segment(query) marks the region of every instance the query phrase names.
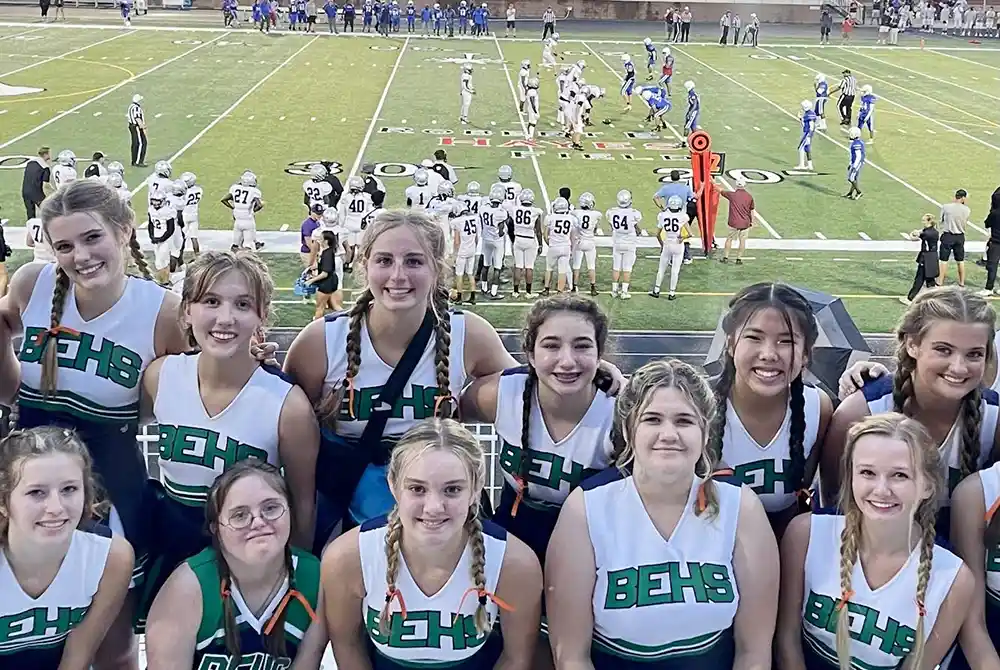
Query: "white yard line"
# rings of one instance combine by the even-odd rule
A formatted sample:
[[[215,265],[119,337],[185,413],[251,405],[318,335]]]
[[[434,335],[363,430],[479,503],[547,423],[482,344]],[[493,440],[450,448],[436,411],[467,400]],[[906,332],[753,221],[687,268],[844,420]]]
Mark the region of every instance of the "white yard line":
[[[48,63],[54,60],[60,59],[85,50],[125,37],[134,33],[134,31],[129,31],[111,37],[82,47],[71,50],[59,55],[47,58],[8,72],[0,72],[0,76],[5,77]]]
[[[852,71],[885,84],[905,91],[910,94],[932,101],[934,103],[953,110],[991,126],[1000,128],[1000,123],[990,120],[967,111],[959,107],[925,94],[915,91],[904,86],[861,71],[851,66]],[[814,59],[826,62],[839,68],[846,68],[847,66],[829,59],[821,57],[814,52],[809,53]],[[800,64],[798,61],[791,61]],[[761,49],[763,52],[767,49]]]
[[[528,137],[528,132],[526,123],[523,115],[520,111],[520,105],[500,43],[499,39],[494,34],[494,40],[503,68],[513,100],[515,112],[517,116],[523,132],[526,141]],[[548,192],[533,147],[528,146],[529,157],[532,163],[536,177],[544,203],[546,213],[551,212],[551,204]]]
[[[360,166],[365,151],[374,131],[374,129],[378,123],[379,117],[390,89],[393,80],[397,72],[405,52],[409,44],[410,38],[406,37],[391,71],[372,117],[371,122],[362,141],[354,162],[348,175],[348,178],[356,175]]]
[[[270,71],[242,95],[228,108],[224,112],[217,116],[188,142],[167,160],[172,163],[189,149],[216,125],[230,114],[245,100],[272,77],[284,68],[297,56],[315,42],[318,38],[314,37],[276,67]],[[154,175],[150,174],[141,184],[130,192],[133,197],[147,186],[149,179]]]
[[[798,116],[788,111],[776,103],[765,97],[752,88],[745,85],[686,52],[681,51],[675,44],[674,50],[684,54],[688,58],[744,90],[793,119],[799,120]],[[918,196],[940,208],[941,203],[892,173],[866,159],[867,164]],[[826,133],[819,130],[816,134],[822,136],[849,153],[849,147]]]
[[[753,214],[754,218],[768,231],[772,238],[778,239],[782,239],[781,235],[754,209]],[[620,81],[623,79],[613,67],[599,54],[585,42],[583,44],[594,56],[600,60],[611,73]],[[677,129],[667,121],[666,125],[679,141],[683,141],[685,139]],[[728,191],[735,191],[734,187],[723,177],[720,176],[720,181],[723,187]]]
[[[878,99],[893,105],[909,113],[962,136],[995,151],[1000,152],[1000,146],[992,144],[972,135],[906,106],[894,101],[879,93]],[[759,50],[812,72],[819,74],[821,71],[797,61],[776,54],[763,48],[759,48]],[[867,77],[886,84],[891,84],[868,73]],[[970,224],[982,233],[987,234],[985,230],[977,226]],[[839,67],[840,65],[829,60],[816,57]],[[865,74],[861,71],[854,70],[859,74]]]
[[[865,54],[855,52],[845,47],[838,47],[849,53],[853,53],[858,56],[891,66],[909,73],[922,76],[931,80],[959,88],[967,92],[986,97],[1000,102],[1000,97],[970,88],[964,82],[952,81],[926,74],[926,73],[893,63],[887,60],[881,60]]]
[[[99,94],[84,101],[68,110],[62,112],[48,120],[12,139],[0,144],[0,150],[30,136],[55,122],[112,93],[123,87],[176,61],[186,57],[192,53],[209,45],[227,35],[231,31],[227,31],[210,40],[202,43],[147,70],[125,80]]]
[[[965,62],[971,64],[994,70],[1000,71],[1000,67],[999,67],[957,56],[947,53],[940,49],[935,48],[926,50],[932,53]]]
[[[9,35],[0,37],[0,41],[12,39],[38,31],[44,29],[41,27],[37,27],[32,30],[23,31]]]

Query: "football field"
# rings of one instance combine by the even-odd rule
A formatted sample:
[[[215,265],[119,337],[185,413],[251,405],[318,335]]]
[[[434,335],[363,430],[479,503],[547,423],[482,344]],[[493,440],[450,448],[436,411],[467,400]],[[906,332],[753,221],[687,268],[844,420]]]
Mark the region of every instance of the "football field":
[[[313,311],[289,290],[301,267],[293,247],[303,217],[302,186],[312,162],[334,161],[343,182],[365,162],[373,162],[388,191],[387,205],[400,205],[416,164],[444,147],[460,178],[459,193],[474,179],[487,191],[502,163],[513,166],[516,181],[536,192],[536,204],[544,207],[562,186],[594,193],[601,211],[613,206],[617,190],[629,188],[650,232],[656,219],[651,197],[669,168],[690,165],[685,151],[674,148],[684,124],[684,80],[694,80],[702,102],[702,124],[725,157],[723,188],[742,176],[754,197],[759,216],[743,266],[698,259],[683,268],[676,302],[648,298],[658,253],[653,236],[645,236],[633,276],[631,302],[610,298],[610,247],[600,248],[598,284],[615,329],[712,330],[727,296],[747,283],[777,279],[842,296],[862,331],[889,331],[903,308],[895,299],[910,287],[916,245],[903,241],[925,212],[936,214],[958,187],[969,190],[974,225],[967,231],[971,249],[980,250],[987,236],[980,225],[1000,176],[1000,51],[960,40],[932,40],[921,50],[918,37],[906,36],[904,47],[880,48],[862,40],[847,46],[816,47],[813,39],[780,39],[756,49],[709,44],[670,45],[677,60],[668,132],[651,134],[640,99],[627,115],[618,96],[622,54],[631,54],[641,81],[645,72],[641,32],[573,36],[573,30],[560,28],[565,61],[586,60],[585,80],[607,90],[596,104],[584,151],[574,151],[555,127],[555,72],[540,69],[541,44],[535,39],[427,39],[400,34],[387,38],[294,33],[144,25],[142,16],[126,31],[108,13],[105,27],[0,23],[0,217],[8,219],[7,241],[15,246],[22,241],[21,165],[43,145],[76,152],[81,174],[94,150],[129,164],[125,111],[134,92],[143,94],[150,140],[146,169],[126,168],[137,206],[145,205],[145,181],[157,159],[171,160],[174,172],[194,171],[206,194],[200,213],[203,240],[228,246],[231,217],[219,201],[246,168],[256,172],[266,205],[256,220],[263,236],[279,294],[274,325],[302,326]],[[814,174],[796,174],[799,102],[813,97],[813,77],[822,71],[833,86],[845,67],[875,89],[877,135],[861,178],[862,200],[846,200],[847,141],[837,124],[834,98],[828,106],[829,129],[813,141]],[[541,136],[527,144],[516,97],[516,77],[521,59],[530,59],[541,81]],[[472,307],[499,327],[517,327],[529,302],[506,299]],[[474,98],[468,126],[459,125],[459,71],[463,63],[473,64]],[[969,264],[969,285],[982,287],[986,272]],[[662,25],[650,23],[648,33],[662,49]],[[716,231],[724,235],[726,211],[723,200]]]

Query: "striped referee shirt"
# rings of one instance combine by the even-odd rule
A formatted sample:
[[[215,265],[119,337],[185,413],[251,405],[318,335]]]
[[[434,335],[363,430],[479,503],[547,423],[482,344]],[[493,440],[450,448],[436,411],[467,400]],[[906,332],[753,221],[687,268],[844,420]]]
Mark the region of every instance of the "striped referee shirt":
[[[855,77],[849,74],[844,76],[839,87],[842,96],[855,96],[857,89],[857,82]]]
[[[127,115],[128,123],[131,125],[142,125],[144,121],[144,114],[141,105],[138,103],[132,103],[128,109]]]

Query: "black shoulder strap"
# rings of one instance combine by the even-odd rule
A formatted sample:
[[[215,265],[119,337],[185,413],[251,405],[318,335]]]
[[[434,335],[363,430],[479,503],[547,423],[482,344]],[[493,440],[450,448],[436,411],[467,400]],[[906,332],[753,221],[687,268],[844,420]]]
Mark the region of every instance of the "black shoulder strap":
[[[429,309],[423,322],[377,397],[378,406],[371,413],[359,442],[364,445],[377,443],[381,440],[386,424],[392,413],[392,408],[401,395],[404,387],[415,369],[425,350],[434,328],[434,316]],[[446,312],[442,318],[450,318]]]

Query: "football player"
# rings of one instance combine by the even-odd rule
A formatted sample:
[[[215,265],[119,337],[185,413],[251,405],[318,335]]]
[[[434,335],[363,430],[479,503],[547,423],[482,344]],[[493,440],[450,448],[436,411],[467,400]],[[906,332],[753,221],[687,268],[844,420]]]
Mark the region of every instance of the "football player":
[[[147,212],[148,220],[148,234],[154,250],[154,276],[157,282],[165,286],[169,285],[170,273],[175,271],[176,261],[171,252],[171,241],[177,229],[177,212],[166,193],[157,189],[152,189],[149,194],[149,204]]]
[[[597,255],[595,234],[603,214],[595,209],[596,203],[593,194],[586,192],[580,195],[578,203],[579,208],[572,211],[575,223],[575,228],[572,247],[573,247],[572,267],[573,271],[573,291],[578,290],[580,273],[584,259],[586,259],[590,283],[590,292],[592,296],[597,296],[596,279],[596,263]]]
[[[421,167],[416,170],[413,176],[414,183],[405,189],[406,203],[407,207],[415,207],[419,209],[426,208],[436,192],[429,184],[428,169]]]
[[[865,144],[861,139],[861,133],[859,128],[853,127],[849,129],[850,147],[850,161],[847,176],[850,185],[850,189],[844,197],[855,200],[861,198],[863,194],[859,186],[860,175],[866,159],[866,151]]]
[[[568,87],[570,78],[570,66],[563,66],[556,78],[558,95],[557,112],[557,123],[561,126],[565,126],[565,107],[570,103]]]
[[[687,94],[688,107],[685,116],[684,137],[688,137],[691,133],[700,128],[699,124],[700,110],[700,98],[695,89],[695,83],[691,80],[687,80],[684,84]]]
[[[234,232],[232,250],[236,251],[241,247],[259,250],[264,246],[264,242],[258,242],[256,238],[256,229],[255,216],[264,206],[262,194],[257,185],[257,176],[252,172],[248,170],[242,174],[238,183],[233,185],[221,202],[233,212],[233,228]]]
[[[528,58],[521,61],[521,67],[518,73],[518,81],[517,83],[518,89],[519,111],[523,113],[525,110],[525,105],[527,94],[527,82],[531,76],[531,62]]]
[[[74,152],[68,149],[60,152],[57,157],[57,163],[53,168],[51,172],[51,177],[53,188],[57,190],[62,186],[76,180],[78,176],[76,168],[76,163],[77,159]]]
[[[874,96],[872,86],[867,84],[860,87],[861,99],[858,114],[858,127],[861,132],[867,127],[870,137],[867,144],[873,144],[875,135],[874,124],[874,120],[876,96]]]
[[[552,33],[554,34],[543,42],[542,63],[542,67],[549,69],[553,68],[556,64],[555,58],[558,56],[562,61],[562,57],[557,53],[556,48],[558,44],[559,37],[559,33]]]
[[[658,95],[650,89],[646,89],[641,92],[640,97],[645,101],[648,106],[649,110],[648,118],[655,121],[654,131],[663,131],[666,127],[665,115],[672,109],[672,105],[669,99],[664,96]]]
[[[579,150],[583,150],[582,137],[587,118],[592,107],[590,92],[590,87],[584,84],[578,91],[570,108],[570,115],[569,122],[572,140],[572,148]]]
[[[110,172],[107,177],[107,185],[114,189],[123,202],[131,206],[131,194],[124,182],[121,175],[115,172]]]
[[[43,231],[41,218],[35,217],[28,220],[26,224],[26,231],[25,242],[27,246],[33,250],[33,261],[46,263],[55,262],[55,257],[51,247],[46,238]]]
[[[450,225],[450,219],[453,215],[453,207],[455,199],[454,186],[450,181],[442,180],[439,184],[437,193],[429,202],[426,208],[434,217],[442,228],[445,234],[446,246],[446,255],[451,256],[453,252],[452,239],[453,241]]]
[[[667,208],[657,215],[658,240],[661,247],[659,263],[654,285],[648,294],[655,298],[659,297],[666,268],[670,266],[670,279],[668,299],[673,301],[676,297],[676,289],[680,271],[684,258],[684,247],[683,240],[691,235],[688,226],[690,220],[683,199],[677,195],[672,195],[667,200]]]
[[[811,155],[811,142],[816,129],[817,118],[812,105],[808,100],[801,101],[802,112],[801,117],[802,127],[802,131],[798,148],[799,162],[795,169],[798,170],[814,170]]]
[[[324,208],[332,206],[331,199],[333,188],[327,178],[329,173],[326,167],[318,162],[310,166],[309,170],[312,177],[303,183],[303,201],[309,212],[315,204],[321,204]]]
[[[635,82],[635,68],[630,55],[622,54],[622,60],[625,73],[622,82],[620,92],[625,101],[624,113],[631,111],[631,99],[633,94]]]
[[[482,243],[482,265],[479,277],[481,289],[485,294],[488,290],[491,301],[504,298],[498,292],[501,270],[504,258],[505,248],[511,234],[511,212],[503,206],[506,195],[504,187],[496,183],[491,189],[489,195],[481,206],[479,214],[480,232]]]
[[[820,73],[815,76],[815,100],[813,110],[817,118],[816,130],[827,130],[827,125],[825,115],[825,107],[829,97],[829,87],[825,75]]]
[[[542,224],[543,210],[534,206],[534,192],[530,189],[522,189],[518,196],[518,204],[511,213],[513,233],[514,279],[513,297],[520,298],[520,288],[522,277],[525,282],[525,297],[533,298],[532,288],[534,264],[542,243]]]
[[[469,286],[469,304],[475,304],[476,299],[475,271],[477,251],[480,240],[477,217],[470,212],[467,203],[460,198],[452,199],[452,209],[450,215],[450,229],[452,237],[452,246],[456,250],[455,267],[455,273],[456,303],[462,303],[463,289],[467,277]]]
[[[155,162],[154,169],[154,174],[150,180],[148,186],[148,197],[151,201],[153,192],[157,191],[165,195],[170,191],[172,184],[171,176],[172,172],[172,167],[169,162],[163,160]]]
[[[471,215],[478,216],[481,205],[486,198],[480,194],[481,186],[478,181],[470,181],[467,186],[467,190],[465,194],[458,195],[457,198],[465,202]]]
[[[663,52],[663,58],[662,73],[658,83],[663,88],[666,90],[668,96],[671,95],[670,86],[675,64],[675,59],[669,47],[664,47]]]
[[[617,207],[607,210],[605,216],[612,229],[612,298],[631,299],[629,288],[632,269],[635,263],[639,232],[639,224],[642,219],[641,212],[632,207],[632,193],[628,190],[620,190],[617,195]]]
[[[527,116],[527,139],[533,140],[540,115],[539,110],[540,110],[538,93],[539,85],[539,81],[536,77],[532,77],[527,82],[527,87],[525,109]]]
[[[473,69],[471,64],[465,64],[462,68],[462,73],[460,79],[460,93],[461,101],[460,122],[464,125],[468,124],[468,117],[473,95],[475,95],[475,91],[472,85],[472,75]]]
[[[546,257],[546,266],[543,296],[550,295],[551,279],[552,271],[557,270],[557,290],[561,293],[565,291],[566,285],[566,279],[570,272],[571,242],[571,233],[577,224],[570,211],[570,204],[565,198],[559,197],[552,202],[552,213],[545,217],[543,228],[544,238],[548,247]]]
[[[650,81],[654,79],[653,71],[657,61],[657,57],[656,48],[651,39],[647,37],[642,40],[647,54],[647,75],[646,80]]]
[[[340,201],[338,215],[342,226],[346,234],[343,243],[347,252],[345,259],[345,272],[351,273],[355,257],[356,249],[370,214],[375,210],[371,195],[364,191],[364,179],[359,176],[353,176],[348,178],[347,187],[347,193],[343,195]]]
[[[183,217],[183,213],[186,203],[187,185],[181,178],[170,184],[170,194],[168,199],[176,211],[176,224],[174,233],[170,240],[171,252],[171,257],[177,261],[172,267],[171,273],[183,264],[183,254],[186,237],[186,222]]]
[[[184,233],[187,239],[191,240],[194,253],[200,255],[199,232],[200,222],[199,208],[203,193],[202,187],[198,185],[196,175],[190,172],[183,172],[180,178],[187,187],[182,216],[184,224]]]

